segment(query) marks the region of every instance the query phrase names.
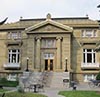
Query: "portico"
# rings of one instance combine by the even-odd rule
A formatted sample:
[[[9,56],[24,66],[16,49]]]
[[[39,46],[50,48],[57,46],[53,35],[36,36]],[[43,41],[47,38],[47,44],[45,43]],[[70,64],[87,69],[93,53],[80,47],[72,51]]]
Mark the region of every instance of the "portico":
[[[33,53],[28,53],[28,56],[34,56],[32,57],[34,61],[35,62],[31,62],[32,66],[35,65],[34,69],[37,70],[43,71],[45,70],[60,71],[64,71],[65,69],[65,58],[68,57],[69,57],[68,65],[72,64],[70,63],[70,57],[71,45],[70,47],[71,40],[71,36],[73,29],[71,27],[67,26],[64,25],[54,21],[47,15],[47,19],[44,21],[37,24],[26,29],[27,34],[29,38],[29,39],[29,42],[26,42],[29,44],[27,44],[29,48],[27,50],[29,49],[34,50],[34,55],[31,54]],[[30,45],[30,43],[34,42],[33,45],[34,43],[34,49],[31,43]],[[70,66],[68,66],[68,67],[70,71]],[[32,39],[30,39],[30,38],[34,38]],[[33,35],[34,37],[31,36]]]

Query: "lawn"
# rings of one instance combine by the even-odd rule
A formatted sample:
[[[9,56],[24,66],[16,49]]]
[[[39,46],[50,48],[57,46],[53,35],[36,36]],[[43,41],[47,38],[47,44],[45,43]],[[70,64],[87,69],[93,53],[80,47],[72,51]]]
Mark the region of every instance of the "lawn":
[[[0,89],[0,93],[7,91],[8,90],[2,89]]]
[[[59,93],[59,94],[64,96],[67,97],[100,97],[100,91],[99,93],[95,91],[62,91],[60,92]]]
[[[43,95],[30,92],[26,93],[13,92],[9,92],[11,93],[6,93],[4,97],[48,97]],[[0,94],[1,95],[1,92]],[[1,97],[2,96],[0,96],[0,97]]]

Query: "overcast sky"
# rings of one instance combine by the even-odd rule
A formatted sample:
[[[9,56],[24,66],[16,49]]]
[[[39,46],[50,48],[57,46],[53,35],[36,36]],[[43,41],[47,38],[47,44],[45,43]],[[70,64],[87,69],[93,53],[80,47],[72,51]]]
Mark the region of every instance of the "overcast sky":
[[[8,17],[8,22],[14,22],[19,20],[21,16],[24,18],[45,18],[47,14],[47,13],[51,13],[52,17],[56,18],[57,17],[75,17],[79,16],[77,17],[82,17],[86,16],[87,13],[90,18],[90,19],[94,19],[95,20],[100,19],[100,14],[99,10],[100,8],[98,8],[96,7],[100,4],[100,0],[0,0],[0,20],[1,22],[4,18]]]

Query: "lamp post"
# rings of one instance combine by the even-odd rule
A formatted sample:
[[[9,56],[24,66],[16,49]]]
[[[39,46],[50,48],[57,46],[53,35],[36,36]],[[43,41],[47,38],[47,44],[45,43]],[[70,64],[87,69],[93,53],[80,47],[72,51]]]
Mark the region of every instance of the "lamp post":
[[[66,56],[65,61],[65,72],[69,71],[67,69],[67,62],[68,58]]]
[[[29,57],[27,57],[27,59],[26,70],[24,71],[29,71],[28,67]]]

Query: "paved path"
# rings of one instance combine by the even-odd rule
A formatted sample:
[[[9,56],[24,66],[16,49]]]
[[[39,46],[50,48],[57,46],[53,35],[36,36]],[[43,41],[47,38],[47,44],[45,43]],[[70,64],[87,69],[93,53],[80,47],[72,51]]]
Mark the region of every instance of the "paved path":
[[[96,91],[100,91],[100,87],[91,87],[87,84],[89,83],[81,83],[83,84],[78,84],[77,86],[77,90],[87,90]]]
[[[61,89],[57,88],[45,88],[43,93],[42,91],[38,93],[43,94],[47,96],[48,97],[63,97],[65,96],[58,95],[59,91],[70,91],[74,89],[71,87],[69,88],[59,88]],[[100,91],[100,87],[98,87],[90,88],[88,84],[84,83],[80,84],[78,84],[76,90],[87,90],[96,91]],[[12,91],[7,91],[9,92],[16,91],[16,88],[8,88],[8,89]],[[7,90],[7,86],[6,88]]]
[[[70,91],[74,89],[71,87],[69,88],[64,88],[60,89],[56,88],[45,88],[45,91],[40,93],[43,94],[49,97],[63,97],[65,96],[58,95],[59,91]],[[78,84],[76,89],[79,90],[87,90],[96,91],[100,91],[100,87],[90,88],[88,84],[86,83],[81,83],[83,84]]]
[[[59,91],[62,91],[62,89],[50,88],[45,88],[45,91],[40,94],[42,94],[46,95],[48,97],[64,97],[66,96],[58,95]]]

